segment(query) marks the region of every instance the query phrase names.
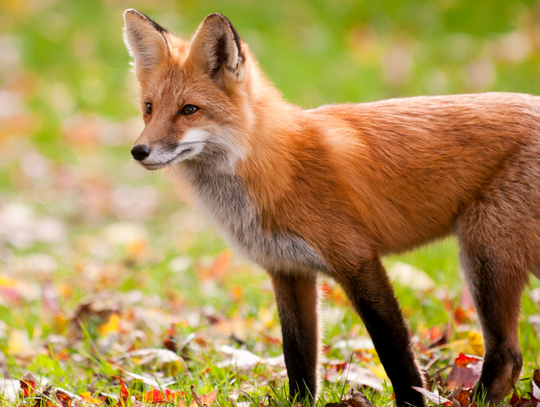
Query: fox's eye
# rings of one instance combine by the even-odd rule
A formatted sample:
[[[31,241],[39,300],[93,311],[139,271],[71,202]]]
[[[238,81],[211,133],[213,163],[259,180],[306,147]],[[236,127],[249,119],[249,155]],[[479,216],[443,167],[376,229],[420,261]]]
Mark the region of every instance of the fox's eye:
[[[193,105],[187,104],[180,110],[179,114],[182,115],[189,115],[193,114],[199,110],[199,108]]]
[[[152,109],[153,107],[151,103],[147,103],[146,106],[145,112],[146,114],[150,114],[152,113]]]

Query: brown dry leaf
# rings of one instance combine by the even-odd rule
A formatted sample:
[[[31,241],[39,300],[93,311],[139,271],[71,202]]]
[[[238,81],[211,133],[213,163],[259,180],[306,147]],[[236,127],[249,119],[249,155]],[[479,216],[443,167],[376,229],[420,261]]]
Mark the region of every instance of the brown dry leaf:
[[[459,391],[457,395],[449,398],[453,401],[454,401],[458,402],[460,407],[469,407],[471,402],[470,397],[471,394],[473,390],[472,388],[467,388]]]
[[[200,401],[205,405],[209,407],[212,406],[217,396],[217,388],[214,388],[214,389],[211,393],[207,395],[203,395],[200,397]]]
[[[353,388],[351,388],[348,395],[347,394],[343,400],[342,400],[345,404],[345,405],[353,407],[373,407],[373,405],[362,393],[358,391]]]
[[[442,328],[436,326],[429,328],[426,333],[427,338],[426,338],[429,344],[427,349],[430,349],[442,346],[448,343],[449,338],[452,336],[452,326],[449,322]]]
[[[53,397],[53,386],[51,385],[52,386],[47,386],[44,391],[35,398],[36,402],[34,406],[35,407],[57,407],[57,403],[54,401]],[[64,405],[61,407],[71,407],[71,400],[70,403],[64,406]]]
[[[211,407],[213,404],[216,398],[217,394],[217,388],[214,389],[213,392],[208,395],[203,395],[199,398],[195,392],[194,389],[194,385],[191,385],[190,387],[193,399],[191,403],[190,402],[190,407]]]
[[[56,388],[55,393],[56,399],[61,403],[59,404],[63,407],[73,407],[77,405],[82,403],[83,399],[80,397],[66,390],[60,388]]]

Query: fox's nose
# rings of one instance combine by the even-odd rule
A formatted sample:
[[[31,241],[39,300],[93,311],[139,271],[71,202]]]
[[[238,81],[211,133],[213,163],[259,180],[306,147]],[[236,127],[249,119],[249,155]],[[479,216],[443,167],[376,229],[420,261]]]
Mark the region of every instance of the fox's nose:
[[[137,145],[132,148],[131,153],[134,159],[141,161],[148,157],[149,156],[151,151],[147,146],[143,145]]]

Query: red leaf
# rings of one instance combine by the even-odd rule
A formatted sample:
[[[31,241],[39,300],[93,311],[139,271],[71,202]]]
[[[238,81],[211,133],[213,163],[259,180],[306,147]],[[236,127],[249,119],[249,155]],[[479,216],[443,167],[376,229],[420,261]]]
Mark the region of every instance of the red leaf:
[[[147,403],[153,402],[168,401],[173,401],[181,396],[181,392],[174,392],[168,389],[165,389],[165,394],[158,389],[154,389],[149,391],[143,395],[143,401]]]
[[[483,360],[480,357],[474,356],[465,355],[464,353],[460,353],[458,357],[455,361],[455,364],[460,367],[467,367],[468,364],[475,361],[479,361]]]
[[[72,407],[72,399],[68,395],[63,392],[57,391],[56,394],[57,399],[58,399],[61,404],[62,407]]]
[[[511,406],[518,407],[527,407],[532,406],[532,402],[531,400],[524,397],[520,397],[515,393],[514,393],[511,398],[510,403]]]
[[[37,379],[30,373],[26,373],[20,380],[20,384],[22,392],[22,397],[28,397],[34,394],[38,388],[38,386]]]
[[[119,396],[119,400],[116,405],[116,406],[121,407],[125,406],[127,401],[129,397],[129,392],[125,384],[122,379],[117,376],[110,376],[117,379],[120,383],[121,388],[120,389]]]

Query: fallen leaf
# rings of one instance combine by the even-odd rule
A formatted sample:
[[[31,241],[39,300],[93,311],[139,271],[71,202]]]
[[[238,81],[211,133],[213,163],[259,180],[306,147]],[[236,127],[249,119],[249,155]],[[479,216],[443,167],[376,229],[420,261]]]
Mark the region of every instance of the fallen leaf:
[[[360,337],[360,338],[345,340],[341,340],[337,342],[333,345],[333,348],[342,350],[342,352],[349,353],[352,351],[361,350],[369,350],[374,349],[374,345],[371,339],[367,337]]]
[[[408,264],[400,262],[396,262],[389,270],[388,273],[391,279],[396,281],[401,284],[411,288],[416,291],[428,291],[435,288],[435,282],[424,272]]]
[[[136,364],[140,366],[154,367],[160,370],[166,370],[175,373],[181,370],[183,365],[183,359],[175,353],[167,349],[151,348],[146,349],[141,349],[125,353],[113,359],[113,363],[120,363],[125,359],[129,358]]]
[[[118,333],[120,330],[120,317],[118,313],[117,313],[112,312],[109,316],[107,322],[99,326],[98,329],[101,334],[101,335],[106,336],[112,334]]]
[[[454,389],[461,385],[465,388],[472,388],[480,376],[482,367],[482,359],[478,357],[466,355],[462,353],[456,359],[448,376],[448,388]]]
[[[168,389],[162,391],[158,389],[153,389],[142,395],[143,402],[148,403],[154,403],[163,401],[167,401],[171,402],[183,396],[183,392],[174,392]]]
[[[10,400],[14,400],[16,399],[21,387],[21,383],[20,380],[10,379],[5,378],[0,376],[0,393],[6,398]]]
[[[533,376],[531,382],[531,393],[534,398],[538,400],[540,400],[540,369],[536,369],[533,374]]]
[[[101,405],[103,402],[101,399],[93,398],[90,392],[84,392],[80,394],[80,396],[83,401],[93,404]]]
[[[466,338],[461,340],[454,341],[444,346],[437,348],[440,349],[449,347],[455,358],[461,353],[478,356],[483,356],[484,350],[482,335],[478,332],[473,331],[469,331]]]
[[[471,403],[470,396],[473,390],[472,388],[468,388],[464,389],[461,389],[458,393],[458,394],[453,397],[449,398],[453,401],[457,401],[458,402],[460,407],[469,407],[470,403]]]
[[[532,395],[531,398],[521,397],[514,393],[511,398],[510,401],[510,405],[514,407],[537,407],[537,404],[540,404],[538,399],[537,401]]]
[[[78,403],[83,401],[82,397],[80,397],[66,390],[60,388],[56,388],[55,393],[56,398],[60,403],[62,407],[73,407],[75,406],[72,402]]]
[[[47,386],[43,392],[35,397],[36,402],[34,406],[35,407],[57,407],[57,403],[54,401],[53,396],[53,387],[51,386]],[[68,403],[67,407],[71,407]]]
[[[190,387],[193,399],[194,400],[190,403],[190,407],[203,407],[203,403],[202,402],[197,395],[194,390],[194,385],[191,385]]]
[[[28,397],[36,393],[36,392],[39,388],[38,380],[30,373],[26,373],[20,380],[20,388],[22,391],[22,397]]]
[[[212,406],[217,396],[217,388],[213,388],[215,389],[209,394],[200,396],[200,400],[203,404],[204,405],[209,407]]]
[[[349,384],[355,387],[366,386],[372,388],[377,391],[383,391],[383,385],[382,387],[383,380],[375,375],[371,370],[360,366],[356,364],[350,364],[346,362],[326,361],[323,364],[325,369],[324,376],[324,380],[332,382],[341,381],[345,380]]]
[[[439,405],[452,406],[452,402],[444,397],[440,395],[419,387],[413,386],[412,387],[412,388],[419,392],[430,401]]]
[[[342,400],[346,405],[353,407],[373,407],[373,405],[362,393],[358,391],[353,388],[351,388],[348,395]]]
[[[460,355],[455,360],[455,364],[460,367],[467,367],[471,362],[475,362],[482,361],[482,358],[475,356],[469,356],[462,353],[460,353]]]
[[[129,392],[124,382],[120,377],[114,375],[110,377],[112,377],[116,379],[120,382],[119,399],[116,405],[116,406],[120,407],[124,407],[129,397]]]
[[[222,352],[230,356],[228,360],[218,363],[217,366],[221,368],[222,367],[233,366],[239,370],[248,370],[254,367],[262,361],[262,357],[258,356],[247,350],[241,349],[237,349],[227,345],[223,345],[218,349]]]

